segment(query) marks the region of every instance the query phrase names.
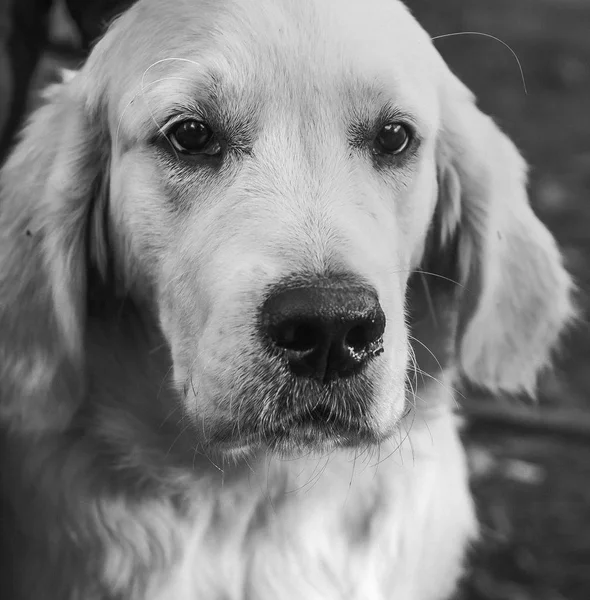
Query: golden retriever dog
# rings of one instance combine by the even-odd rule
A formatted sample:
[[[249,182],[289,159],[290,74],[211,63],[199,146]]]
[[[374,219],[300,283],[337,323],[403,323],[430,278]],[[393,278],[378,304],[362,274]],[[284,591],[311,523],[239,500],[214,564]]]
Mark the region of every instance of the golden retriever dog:
[[[6,586],[15,600],[296,600],[441,600],[453,594],[477,528],[455,410],[454,387],[465,379],[494,392],[531,392],[571,312],[570,281],[553,238],[527,204],[525,164],[516,149],[450,71],[407,9],[398,0],[141,0],[112,24],[81,70],[45,92],[45,104],[33,114],[2,171],[0,217],[0,405]]]

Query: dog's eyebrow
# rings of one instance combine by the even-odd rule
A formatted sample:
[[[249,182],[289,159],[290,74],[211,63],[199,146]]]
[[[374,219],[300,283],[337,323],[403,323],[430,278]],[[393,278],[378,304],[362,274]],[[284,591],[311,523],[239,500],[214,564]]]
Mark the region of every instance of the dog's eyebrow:
[[[391,81],[386,73],[379,77],[375,77],[372,81],[365,81],[353,76],[348,77],[340,86],[340,94],[346,98],[351,110],[350,119],[355,129],[362,130],[369,130],[376,124],[383,124],[389,121],[401,120],[417,127],[428,129],[432,126],[432,110],[424,109],[424,102],[398,83]]]
[[[238,136],[242,145],[249,142],[253,134],[258,105],[254,97],[249,97],[247,93],[237,91],[234,86],[229,86],[217,73],[207,70],[195,72],[193,68],[191,72],[172,73],[147,80],[139,85],[120,118],[121,122],[120,133],[130,142],[147,141],[163,131],[167,123],[174,117],[184,116],[203,120],[231,135]]]

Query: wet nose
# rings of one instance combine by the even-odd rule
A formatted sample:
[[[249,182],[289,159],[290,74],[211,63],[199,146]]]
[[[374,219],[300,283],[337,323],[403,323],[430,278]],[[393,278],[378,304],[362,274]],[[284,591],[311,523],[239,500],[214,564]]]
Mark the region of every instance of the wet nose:
[[[263,304],[261,319],[262,332],[276,350],[280,351],[286,357],[292,374],[324,381],[347,377],[359,372],[371,359],[383,351],[382,341],[386,320],[375,291],[368,286],[337,283],[332,285],[329,281],[320,284],[286,288],[271,294]]]

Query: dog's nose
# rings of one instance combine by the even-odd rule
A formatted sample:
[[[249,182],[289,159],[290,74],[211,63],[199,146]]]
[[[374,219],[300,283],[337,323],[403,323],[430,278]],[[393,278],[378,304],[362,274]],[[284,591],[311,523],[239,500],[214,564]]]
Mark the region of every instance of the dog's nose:
[[[353,285],[341,286],[324,284],[288,288],[270,295],[263,305],[261,321],[263,332],[272,345],[286,356],[291,370],[295,375],[326,381],[352,375],[360,371],[370,359],[383,351],[382,340],[386,321],[375,291],[365,286]]]

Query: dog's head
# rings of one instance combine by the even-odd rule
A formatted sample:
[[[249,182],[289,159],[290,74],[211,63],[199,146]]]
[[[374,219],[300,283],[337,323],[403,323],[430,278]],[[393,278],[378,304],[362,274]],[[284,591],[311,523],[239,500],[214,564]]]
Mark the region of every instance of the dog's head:
[[[569,281],[554,240],[527,204],[525,164],[508,138],[476,107],[473,97],[451,73],[403,4],[392,1],[279,1],[166,3],[142,0],[113,25],[80,72],[49,92],[47,104],[34,114],[3,171],[0,237],[0,381],[3,419],[23,426],[62,427],[85,400],[85,360],[89,273],[98,272],[113,294],[126,295],[156,320],[171,353],[174,386],[200,445],[230,450],[259,444],[283,451],[372,443],[389,435],[402,415],[416,364],[432,376],[440,368],[427,364],[431,349],[441,370],[455,370],[494,391],[530,390],[570,312]]]

